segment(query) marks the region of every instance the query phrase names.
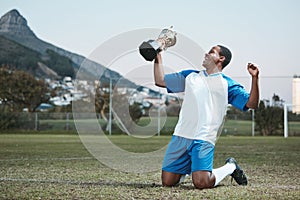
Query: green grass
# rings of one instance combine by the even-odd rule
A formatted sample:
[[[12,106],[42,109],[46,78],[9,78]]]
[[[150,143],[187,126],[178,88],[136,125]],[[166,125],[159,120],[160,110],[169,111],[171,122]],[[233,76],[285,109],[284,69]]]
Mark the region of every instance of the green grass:
[[[289,122],[288,125],[288,129],[289,135],[294,136],[294,135],[296,136],[300,136],[300,122]]]
[[[207,190],[198,190],[193,188],[191,178],[187,179],[185,183],[177,187],[169,188],[162,187],[160,181],[160,170],[143,174],[119,172],[108,168],[92,157],[83,146],[78,136],[74,134],[37,134],[33,132],[29,134],[0,134],[0,199],[299,199],[300,193],[300,137],[290,137],[286,139],[282,137],[240,137],[234,136],[220,137],[216,146],[214,166],[218,167],[223,165],[226,158],[233,155],[239,162],[249,177],[249,186],[237,186],[235,183],[231,184],[229,177],[222,181],[219,187]],[[109,137],[111,141],[122,148],[132,152],[148,152],[164,146],[169,142],[171,136],[163,136],[144,139],[133,138],[128,136],[121,135]]]

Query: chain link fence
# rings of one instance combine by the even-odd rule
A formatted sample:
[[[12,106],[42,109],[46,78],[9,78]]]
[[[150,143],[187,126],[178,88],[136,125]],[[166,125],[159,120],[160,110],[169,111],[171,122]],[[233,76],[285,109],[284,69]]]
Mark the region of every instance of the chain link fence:
[[[73,113],[63,113],[41,112],[32,113],[26,112],[22,112],[20,113],[1,113],[0,116],[0,132],[13,131],[17,130],[22,131],[76,131],[75,123],[73,117]],[[222,136],[231,135],[254,136],[262,135],[255,124],[254,115],[256,114],[251,111],[247,111],[245,115],[231,114],[226,115],[222,130]],[[142,117],[137,124],[142,127],[150,123],[151,120],[155,120],[152,126],[158,126],[155,129],[158,133],[163,135],[172,134],[178,120],[178,116],[168,116],[165,123],[163,124],[160,123],[159,116],[150,118],[148,117]],[[300,121],[289,119],[288,122],[288,126],[289,136],[300,136]],[[112,124],[113,130],[113,134],[122,133],[122,128],[119,123],[115,120],[113,120]],[[97,114],[98,121],[103,131],[107,131],[107,121],[101,118],[100,114]],[[86,124],[95,119],[84,119]],[[277,134],[283,136],[284,127],[282,127],[282,134]]]

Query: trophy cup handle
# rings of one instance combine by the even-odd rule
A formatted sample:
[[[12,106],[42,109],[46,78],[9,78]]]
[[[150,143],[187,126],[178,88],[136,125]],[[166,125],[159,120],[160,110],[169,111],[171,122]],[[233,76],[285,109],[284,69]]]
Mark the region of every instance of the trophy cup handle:
[[[156,57],[159,52],[162,51],[158,42],[154,40],[148,40],[150,41],[144,42],[139,46],[139,51],[141,55],[145,58],[145,60],[149,61],[153,61]]]

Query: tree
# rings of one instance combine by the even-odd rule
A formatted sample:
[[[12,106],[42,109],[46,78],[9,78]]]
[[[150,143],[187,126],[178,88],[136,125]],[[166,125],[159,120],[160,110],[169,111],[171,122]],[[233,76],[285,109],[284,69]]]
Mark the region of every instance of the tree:
[[[101,117],[107,122],[108,121],[106,116],[107,115],[105,114],[109,112],[108,107],[109,109],[109,92],[106,92],[102,91],[100,86],[99,85],[96,87],[95,102],[95,108],[97,113],[100,113]]]
[[[231,105],[227,111],[226,119],[237,120],[237,119],[242,120],[251,120],[251,112],[245,112],[238,109],[232,106]]]
[[[140,118],[144,115],[148,113],[150,108],[152,104],[151,103],[150,107],[145,107],[142,103],[138,102],[134,102],[131,104],[128,103],[131,96],[130,94],[126,93],[119,93],[117,89],[115,89],[112,94],[112,104],[113,112],[114,112],[112,116],[117,122],[117,123],[121,122],[126,128],[127,130],[131,131],[135,124],[139,122]],[[110,98],[109,90],[107,89],[108,85],[102,85],[102,88],[99,84],[96,88],[95,97],[95,106],[96,112],[101,114],[102,119],[103,119],[108,123],[109,108],[109,104]],[[118,127],[114,127],[112,128],[116,128]]]
[[[11,70],[7,67],[0,68],[0,82],[4,84],[0,84],[0,93],[1,105],[5,105],[10,107],[10,111],[21,111],[25,108],[27,108],[29,112],[34,112],[39,105],[48,101],[49,97],[47,94],[49,91],[47,86],[43,80],[38,80],[30,74],[23,71],[15,70]]]
[[[264,102],[262,101],[261,100],[258,108],[255,113],[255,118],[256,128],[260,131],[263,136],[270,135],[275,135],[283,132],[283,108],[276,106],[265,106]]]

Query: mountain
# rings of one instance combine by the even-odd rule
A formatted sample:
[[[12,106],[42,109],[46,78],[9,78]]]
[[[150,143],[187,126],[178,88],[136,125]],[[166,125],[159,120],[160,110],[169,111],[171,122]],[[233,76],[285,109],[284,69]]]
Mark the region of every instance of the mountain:
[[[14,35],[19,38],[24,39],[24,38],[28,39],[33,38],[37,38],[33,31],[28,27],[26,19],[20,15],[20,14],[17,10],[13,9],[0,18],[0,33],[6,33]]]
[[[36,77],[43,78],[60,79],[65,76],[69,76],[74,77],[75,75],[75,71],[74,67],[75,65],[70,59],[60,55],[51,50],[47,50],[45,55],[40,54],[40,53],[22,45],[16,42],[6,38],[0,35],[0,65],[7,65],[12,68],[25,71],[36,76]]]
[[[53,76],[57,75],[59,76],[69,75],[64,72],[68,71],[72,74],[68,74],[74,77],[74,75],[79,69],[80,65],[84,62],[88,67],[88,71],[85,71],[86,77],[92,76],[95,74],[102,74],[101,79],[106,82],[111,78],[112,78],[114,84],[121,79],[123,87],[135,87],[136,85],[132,82],[124,78],[118,73],[108,69],[102,65],[93,61],[87,59],[83,56],[76,54],[53,45],[42,40],[37,37],[27,24],[27,21],[15,8],[5,14],[0,19],[0,53],[7,51],[6,53],[0,55],[0,66],[4,64],[11,64],[11,63],[19,68],[26,70],[32,71],[34,75],[45,77],[49,73]],[[29,66],[21,66],[27,64],[27,61],[32,64]],[[74,70],[69,70],[71,65]],[[59,68],[63,66],[64,70]]]

